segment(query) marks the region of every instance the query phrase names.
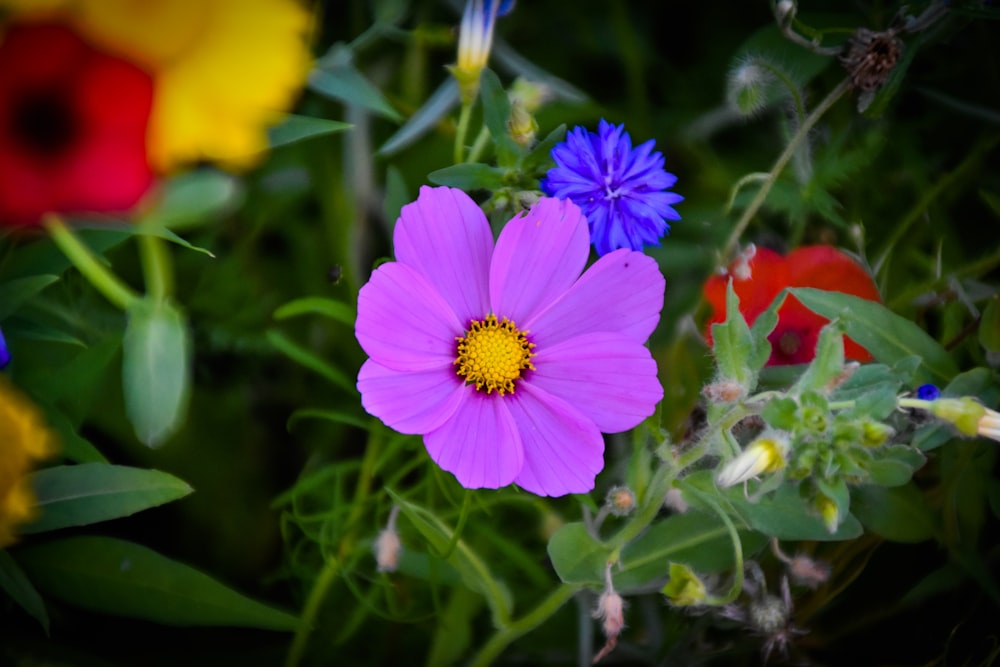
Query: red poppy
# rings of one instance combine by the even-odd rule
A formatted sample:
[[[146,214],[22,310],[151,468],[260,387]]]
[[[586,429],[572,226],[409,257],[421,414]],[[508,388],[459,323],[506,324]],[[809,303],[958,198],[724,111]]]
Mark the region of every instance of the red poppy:
[[[714,310],[706,325],[706,335],[711,345],[711,325],[726,320],[725,299],[728,280],[733,277],[735,291],[740,300],[740,310],[747,322],[752,323],[771,303],[781,290],[787,287],[809,287],[846,293],[874,301],[881,301],[878,290],[868,272],[852,258],[831,246],[818,245],[801,247],[784,256],[766,248],[757,248],[755,253],[748,261],[744,258],[738,259],[725,274],[712,276],[704,285],[704,297]],[[828,323],[827,319],[809,310],[790,294],[778,312],[779,320],[769,339],[773,350],[767,365],[805,364],[813,359],[819,330]],[[860,361],[871,361],[871,354],[851,339],[845,337],[845,357]],[[743,264],[738,271],[737,263]]]
[[[96,50],[66,27],[49,23],[12,24],[0,39],[0,226],[33,225],[47,212],[76,213],[126,211],[136,204],[154,181],[146,154],[146,132],[152,104],[153,86],[151,76],[131,63]]]

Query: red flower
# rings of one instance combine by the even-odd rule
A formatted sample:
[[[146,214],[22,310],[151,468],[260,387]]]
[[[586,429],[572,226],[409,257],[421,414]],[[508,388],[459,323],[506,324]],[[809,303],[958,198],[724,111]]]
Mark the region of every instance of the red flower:
[[[706,337],[711,345],[711,325],[726,320],[725,299],[728,280],[733,275],[735,291],[740,300],[740,311],[750,325],[767,308],[782,289],[788,287],[810,287],[850,294],[874,301],[881,301],[878,290],[868,272],[854,260],[831,246],[818,245],[801,247],[784,256],[766,248],[758,248],[750,260],[737,259],[725,274],[712,276],[704,285],[704,297],[714,310],[706,325]],[[819,331],[829,321],[808,309],[790,294],[778,312],[779,321],[769,338],[773,350],[767,365],[805,364],[813,359]],[[871,361],[871,355],[853,340],[845,337],[845,357],[860,361]]]
[[[36,224],[44,213],[123,212],[135,205],[154,180],[146,155],[146,131],[152,103],[153,87],[151,76],[133,64],[94,49],[65,26],[46,23],[10,25],[0,42],[0,226]]]

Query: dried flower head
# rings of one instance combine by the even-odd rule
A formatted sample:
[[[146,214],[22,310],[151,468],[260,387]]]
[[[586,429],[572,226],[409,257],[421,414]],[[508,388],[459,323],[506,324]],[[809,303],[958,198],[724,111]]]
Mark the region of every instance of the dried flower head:
[[[620,517],[626,516],[632,512],[636,506],[636,495],[632,490],[624,486],[616,486],[610,489],[606,497],[605,504],[612,515]]]
[[[876,92],[885,82],[898,62],[902,52],[902,42],[895,35],[894,31],[875,32],[865,28],[859,28],[847,42],[846,51],[840,56],[841,62],[847,71],[854,87],[866,92]]]

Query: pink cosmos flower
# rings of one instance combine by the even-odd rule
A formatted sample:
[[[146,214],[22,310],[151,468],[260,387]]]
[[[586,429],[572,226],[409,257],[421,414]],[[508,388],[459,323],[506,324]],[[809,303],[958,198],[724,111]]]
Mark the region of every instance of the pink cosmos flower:
[[[590,491],[603,464],[603,433],[631,429],[651,414],[663,395],[655,361],[644,344],[658,323],[665,283],[654,260],[636,251],[622,249],[606,254],[581,275],[588,259],[590,239],[586,220],[573,202],[547,198],[508,222],[495,244],[486,216],[466,194],[457,189],[423,187],[417,201],[403,207],[394,234],[396,261],[380,265],[359,293],[356,337],[370,358],[361,368],[357,382],[365,409],[401,433],[421,434],[430,457],[468,488],[498,488],[514,483],[535,494],[553,496]]]

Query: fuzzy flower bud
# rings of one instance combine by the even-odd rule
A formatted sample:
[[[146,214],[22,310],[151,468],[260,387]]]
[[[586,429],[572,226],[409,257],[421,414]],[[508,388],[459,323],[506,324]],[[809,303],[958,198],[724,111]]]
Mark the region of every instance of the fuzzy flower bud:
[[[607,655],[615,648],[618,638],[625,626],[624,617],[624,610],[625,604],[623,599],[614,588],[611,573],[612,563],[608,563],[605,570],[605,588],[599,597],[592,616],[601,621],[603,632],[606,638],[606,642],[603,648],[594,656],[592,663],[597,663]]]
[[[764,109],[768,101],[768,89],[774,81],[774,75],[761,59],[754,57],[745,59],[730,71],[727,77],[727,99],[729,103],[745,116],[752,116]]]
[[[676,606],[691,606],[703,603],[707,597],[707,592],[705,584],[689,566],[678,563],[671,563],[669,569],[669,582],[660,590],[668,599],[670,603]]]
[[[776,472],[783,469],[786,465],[786,458],[790,445],[785,435],[775,431],[769,431],[756,439],[738,456],[729,462],[717,473],[716,480],[717,485],[724,488],[749,480],[762,474]]]
[[[894,433],[894,429],[888,425],[875,421],[865,421],[861,427],[861,443],[868,447],[876,447],[885,443]]]
[[[724,379],[707,385],[702,389],[702,393],[705,398],[714,403],[731,403],[745,398],[747,394],[746,388],[740,383],[734,380],[728,379]]]
[[[636,494],[630,489],[623,486],[616,486],[609,490],[605,500],[605,505],[613,516],[622,517],[629,515],[636,508]]]
[[[679,514],[687,513],[689,506],[680,489],[675,487],[668,490],[664,498],[664,506],[669,509]]]
[[[394,506],[390,513],[386,528],[382,530],[373,545],[377,566],[377,572],[394,572],[398,567],[402,546],[396,527],[396,520],[399,510],[398,506]]]

